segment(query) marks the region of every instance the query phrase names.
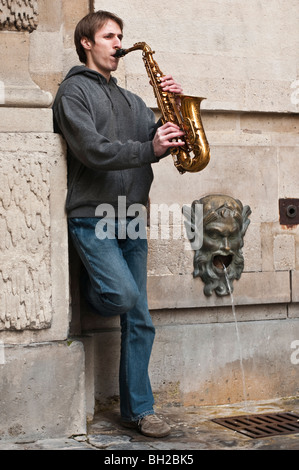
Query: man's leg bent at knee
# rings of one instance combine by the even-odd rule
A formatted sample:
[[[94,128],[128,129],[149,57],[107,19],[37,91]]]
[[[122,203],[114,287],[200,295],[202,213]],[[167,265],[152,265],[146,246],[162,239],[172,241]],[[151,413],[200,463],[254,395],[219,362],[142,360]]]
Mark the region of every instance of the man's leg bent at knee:
[[[73,242],[85,268],[81,279],[83,292],[87,300],[96,311],[104,316],[120,315],[132,309],[136,303],[139,296],[139,290],[120,249],[116,238],[99,240],[95,234],[96,218],[69,219],[69,227]]]

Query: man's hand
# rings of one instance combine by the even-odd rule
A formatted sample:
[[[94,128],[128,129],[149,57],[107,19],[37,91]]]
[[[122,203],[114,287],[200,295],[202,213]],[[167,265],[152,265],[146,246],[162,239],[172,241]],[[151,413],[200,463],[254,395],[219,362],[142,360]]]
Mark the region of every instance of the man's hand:
[[[155,156],[158,157],[162,156],[168,149],[174,147],[179,147],[184,145],[184,141],[173,141],[173,139],[180,139],[184,134],[177,125],[172,123],[168,122],[157,129],[156,133],[153,140],[153,145]]]
[[[158,157],[162,156],[169,148],[176,147],[180,147],[186,144],[180,139],[185,134],[175,123],[168,122],[162,126],[158,128],[153,140],[153,146],[155,154]],[[183,90],[180,84],[178,84],[170,74],[165,76],[161,77],[161,81],[160,85],[164,93],[165,92],[170,92],[176,94],[182,94]]]
[[[182,86],[176,82],[172,76],[171,75],[168,75],[161,77],[161,87],[164,92],[169,92],[178,94],[182,94],[183,92]]]

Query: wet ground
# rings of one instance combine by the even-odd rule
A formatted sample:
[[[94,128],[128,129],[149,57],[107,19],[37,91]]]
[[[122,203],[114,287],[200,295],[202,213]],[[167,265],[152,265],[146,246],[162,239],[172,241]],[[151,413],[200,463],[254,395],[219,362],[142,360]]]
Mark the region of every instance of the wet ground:
[[[33,442],[10,442],[0,443],[0,450],[99,450],[111,452],[114,457],[121,451],[146,451],[150,452],[185,451],[190,456],[194,451],[207,450],[299,450],[299,431],[295,434],[278,435],[260,438],[252,438],[223,426],[212,421],[213,419],[248,414],[259,414],[289,412],[299,414],[299,398],[259,403],[253,403],[237,405],[230,405],[210,407],[185,407],[167,406],[156,409],[157,414],[164,417],[171,427],[171,434],[164,438],[156,439],[143,436],[136,431],[122,427],[120,422],[117,408],[103,410],[97,414],[93,422],[89,424],[87,435],[71,436],[64,438],[41,440]]]

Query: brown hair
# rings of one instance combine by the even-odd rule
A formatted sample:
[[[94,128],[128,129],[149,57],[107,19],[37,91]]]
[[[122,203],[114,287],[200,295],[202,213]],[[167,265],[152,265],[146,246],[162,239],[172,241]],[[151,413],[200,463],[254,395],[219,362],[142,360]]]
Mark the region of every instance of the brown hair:
[[[93,42],[96,32],[100,29],[106,24],[109,19],[115,21],[120,27],[123,31],[123,21],[116,15],[107,11],[100,10],[96,12],[88,14],[80,20],[76,27],[74,35],[74,40],[76,48],[77,53],[81,62],[85,64],[87,60],[87,58],[85,50],[81,43],[81,39],[84,37]]]

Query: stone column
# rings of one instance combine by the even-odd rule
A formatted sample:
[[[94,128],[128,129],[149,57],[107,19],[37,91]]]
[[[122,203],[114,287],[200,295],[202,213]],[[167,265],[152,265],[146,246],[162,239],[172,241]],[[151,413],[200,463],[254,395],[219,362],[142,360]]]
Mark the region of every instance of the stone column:
[[[1,50],[0,75],[0,285],[0,439],[27,440],[85,433],[84,351],[81,342],[69,340],[69,321],[68,237],[64,204],[66,193],[66,169],[65,146],[61,137],[53,133],[51,94],[43,91],[31,80],[29,72],[29,35],[37,26],[37,0],[0,0],[0,44]]]
[[[52,102],[52,98],[51,94],[40,89],[32,80],[29,73],[29,34],[38,27],[38,19],[37,0],[1,0],[0,5],[0,45],[1,51],[0,74],[0,106],[25,107],[46,107],[50,106]]]

